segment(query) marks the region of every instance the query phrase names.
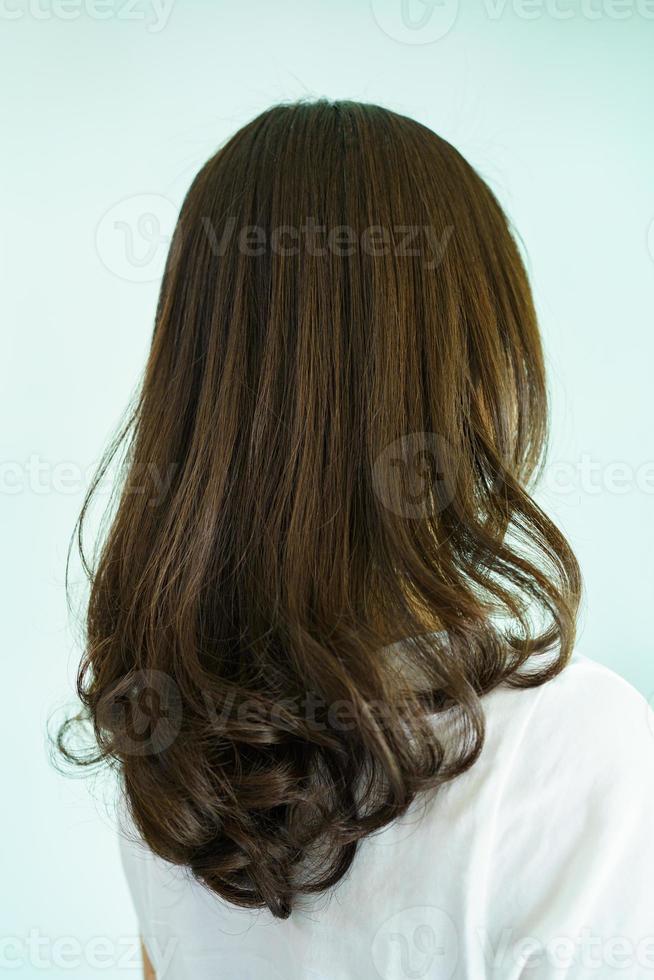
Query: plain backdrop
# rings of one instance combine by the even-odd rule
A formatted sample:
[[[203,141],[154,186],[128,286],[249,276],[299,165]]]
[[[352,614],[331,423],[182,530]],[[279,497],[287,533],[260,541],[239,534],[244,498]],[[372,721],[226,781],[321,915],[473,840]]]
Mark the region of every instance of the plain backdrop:
[[[522,238],[541,319],[553,397],[550,460],[538,497],[569,536],[582,564],[586,589],[578,649],[622,674],[649,698],[654,689],[651,615],[654,579],[654,451],[652,431],[654,220],[654,4],[649,0],[449,0],[427,5],[418,0],[158,0],[0,0],[2,252],[2,518],[3,760],[1,968],[14,977],[135,978],[135,919],[122,876],[107,806],[111,782],[63,779],[48,760],[46,722],[72,695],[72,679],[79,654],[78,629],[65,604],[64,569],[67,546],[89,476],[138,381],[149,343],[161,267],[177,207],[198,166],[238,127],[273,102],[309,95],[373,101],[418,118],[457,146],[492,185]]]

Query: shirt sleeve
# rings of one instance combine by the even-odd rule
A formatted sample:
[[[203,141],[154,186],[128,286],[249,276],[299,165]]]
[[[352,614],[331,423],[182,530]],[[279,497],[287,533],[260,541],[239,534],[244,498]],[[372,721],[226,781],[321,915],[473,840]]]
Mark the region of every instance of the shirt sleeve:
[[[157,958],[151,947],[151,917],[148,868],[151,857],[146,847],[141,841],[124,805],[121,800],[118,813],[118,839],[120,858],[135,912],[140,935],[151,961],[156,965]]]
[[[492,865],[490,870],[488,934],[480,939],[486,943],[487,976],[504,980],[522,978],[533,980],[598,980],[610,977],[654,978],[654,716],[645,699],[617,674],[583,657],[552,681],[543,686],[504,784],[497,813]]]

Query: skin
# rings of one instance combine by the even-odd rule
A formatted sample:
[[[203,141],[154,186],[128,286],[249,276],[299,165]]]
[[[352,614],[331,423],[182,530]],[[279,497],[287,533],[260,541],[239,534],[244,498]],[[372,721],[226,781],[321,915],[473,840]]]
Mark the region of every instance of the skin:
[[[156,980],[156,976],[142,940],[141,943],[141,947],[143,964],[144,980]]]

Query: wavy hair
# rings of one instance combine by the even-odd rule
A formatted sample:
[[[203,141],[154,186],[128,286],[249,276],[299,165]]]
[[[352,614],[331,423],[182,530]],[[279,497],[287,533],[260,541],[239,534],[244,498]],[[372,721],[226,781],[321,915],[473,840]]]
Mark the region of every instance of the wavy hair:
[[[80,720],[93,722],[94,758],[117,764],[134,824],[151,849],[233,903],[287,917],[299,897],[332,887],[351,866],[359,841],[404,813],[419,793],[435,789],[472,766],[484,742],[483,694],[502,684],[538,686],[561,670],[572,652],[580,586],[578,565],[567,541],[528,493],[542,463],[547,427],[547,398],[541,342],[525,270],[505,217],[491,190],[455,148],[418,122],[374,105],[320,101],[274,106],[238,131],[199,171],[183,203],[163,278],[149,357],[134,409],[105,458],[80,515],[77,537],[90,581],[85,648],[77,682],[83,710],[58,733],[61,751],[82,763],[67,737]],[[82,527],[102,476],[118,453],[124,454],[117,494],[93,561],[84,560]]]

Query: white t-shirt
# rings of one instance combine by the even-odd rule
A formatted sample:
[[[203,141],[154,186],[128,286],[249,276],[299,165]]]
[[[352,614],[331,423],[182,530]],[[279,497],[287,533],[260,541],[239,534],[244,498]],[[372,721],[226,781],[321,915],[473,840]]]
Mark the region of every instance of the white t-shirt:
[[[654,978],[654,716],[643,697],[615,673],[577,654],[560,675],[540,687],[524,690],[500,687],[483,698],[488,732],[481,756],[471,769],[431,796],[419,799],[405,816],[362,842],[347,877],[283,921],[267,912],[234,908],[195,882],[185,870],[171,866],[121,834],[121,853],[144,941],[159,980],[527,980]]]

